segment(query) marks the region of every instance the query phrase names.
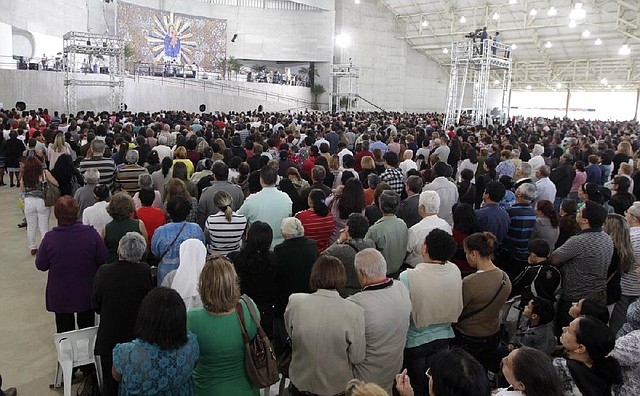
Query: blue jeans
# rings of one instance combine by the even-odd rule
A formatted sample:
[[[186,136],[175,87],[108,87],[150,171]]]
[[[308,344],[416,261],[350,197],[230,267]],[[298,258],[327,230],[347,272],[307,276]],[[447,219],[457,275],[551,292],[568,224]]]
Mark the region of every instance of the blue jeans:
[[[440,339],[415,347],[404,349],[403,367],[407,369],[407,373],[410,379],[415,395],[426,395],[429,393],[428,382],[426,375],[426,371],[431,365],[433,356],[438,352],[449,349],[450,339]]]

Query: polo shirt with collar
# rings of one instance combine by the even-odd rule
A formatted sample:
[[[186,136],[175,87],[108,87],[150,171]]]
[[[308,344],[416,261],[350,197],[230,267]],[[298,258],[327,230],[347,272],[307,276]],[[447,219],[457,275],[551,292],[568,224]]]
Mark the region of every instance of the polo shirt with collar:
[[[445,231],[450,234],[452,234],[452,228],[447,222],[436,215],[425,216],[421,221],[410,228],[408,233],[407,252],[406,263],[413,267],[422,262],[423,262],[421,251],[422,246],[426,237],[432,230],[437,228]]]
[[[384,216],[375,222],[368,230],[366,237],[374,241],[376,247],[383,255],[387,264],[387,275],[393,274],[398,271],[402,264],[406,255],[408,239],[408,230],[405,222],[393,215]]]

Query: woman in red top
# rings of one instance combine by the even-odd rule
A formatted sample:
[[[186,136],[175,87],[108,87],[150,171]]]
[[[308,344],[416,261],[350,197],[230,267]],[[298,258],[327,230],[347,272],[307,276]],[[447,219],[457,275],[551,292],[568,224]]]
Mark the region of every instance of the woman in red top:
[[[162,209],[154,207],[152,205],[156,196],[154,190],[150,188],[142,188],[138,194],[142,206],[135,212],[138,219],[143,221],[148,235],[148,242],[152,240],[153,235],[156,229],[166,223],[166,217],[164,212]]]
[[[314,189],[310,191],[307,201],[310,209],[298,212],[295,217],[300,220],[304,228],[304,236],[309,239],[315,240],[317,243],[318,252],[321,253],[331,245],[330,238],[335,226],[333,217],[325,203],[326,195],[321,189]]]

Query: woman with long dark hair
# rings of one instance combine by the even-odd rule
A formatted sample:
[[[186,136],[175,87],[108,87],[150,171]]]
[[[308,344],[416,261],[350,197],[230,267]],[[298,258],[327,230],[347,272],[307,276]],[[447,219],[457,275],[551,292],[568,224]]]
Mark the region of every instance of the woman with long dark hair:
[[[621,299],[622,295],[621,280],[622,276],[628,274],[636,263],[633,247],[630,234],[630,227],[628,222],[623,216],[616,214],[608,214],[603,229],[610,236],[613,242],[614,252],[607,273],[607,305],[611,305],[616,303]],[[611,328],[615,334],[622,324],[618,324],[617,328]]]
[[[149,292],[141,303],[134,331],[136,339],[131,342],[116,345],[113,351],[113,377],[121,382],[119,395],[164,394],[194,395],[194,381],[192,377],[192,371],[199,357],[198,339],[195,334],[187,331],[187,320],[186,309],[182,299],[176,291],[165,287],[157,287]]]
[[[545,200],[536,201],[536,221],[533,233],[531,236],[532,239],[537,238],[544,239],[552,249],[554,247],[558,238],[560,230],[559,229],[559,217],[552,202]]]
[[[351,213],[360,213],[364,214],[365,207],[364,196],[364,190],[359,179],[352,177],[346,181],[343,188],[337,189],[335,193],[326,200],[334,219],[334,230],[331,236],[331,243],[335,242],[338,238],[348,219]]]
[[[475,148],[469,148],[466,152],[466,157],[461,163],[458,169],[456,178],[458,183],[462,181],[462,170],[468,169],[472,171],[474,176],[470,182],[475,184],[475,174],[477,171],[479,165],[477,157],[477,152]]]
[[[471,267],[467,261],[463,245],[463,241],[470,235],[474,233],[478,230],[475,212],[472,205],[467,203],[457,203],[452,207],[453,219],[453,237],[456,242],[457,249],[456,253],[450,261],[457,265],[462,273],[464,275],[475,272],[475,269]]]
[[[173,160],[168,156],[163,159],[161,165],[161,169],[155,171],[151,174],[152,178],[152,183],[153,189],[160,192],[161,196],[165,196],[164,192],[165,184],[172,178],[172,174]]]
[[[325,156],[320,155],[315,159],[314,164],[315,165],[313,166],[318,165],[322,166],[325,170],[325,178],[323,182],[327,187],[332,188],[334,183],[335,177],[331,171],[329,167],[329,163]]]
[[[275,299],[275,281],[277,260],[274,252],[270,250],[273,234],[271,227],[266,222],[256,221],[249,227],[243,247],[239,251],[231,252],[227,257],[233,262],[240,281],[240,292],[251,297],[258,307],[261,318],[261,323],[268,335],[272,335],[273,323],[273,307]]]
[[[577,202],[571,199],[566,199],[562,201],[560,208],[559,235],[555,247],[556,249],[563,245],[570,237],[580,232],[580,227],[576,220],[577,210]]]
[[[306,207],[302,199],[296,189],[296,188],[291,180],[287,178],[283,178],[280,182],[278,186],[280,190],[288,195],[292,202],[292,213],[296,213],[302,210]]]
[[[592,316],[582,316],[573,320],[568,327],[563,327],[560,341],[566,352],[566,357],[554,358],[553,363],[561,378],[565,395],[610,395],[612,385],[622,383],[622,377],[620,365],[614,357],[608,356],[615,346],[615,336],[604,323]]]
[[[330,238],[335,226],[333,217],[328,207],[325,202],[326,196],[323,190],[317,189],[311,190],[307,199],[307,204],[309,205],[309,209],[296,213],[295,217],[300,220],[304,228],[304,233],[307,238],[317,241],[318,253],[322,253],[330,244]]]
[[[562,384],[550,358],[544,352],[528,347],[520,347],[512,351],[509,355],[502,359],[502,371],[506,380],[510,384],[509,388],[498,390],[495,396],[519,395],[528,396],[564,396]]]
[[[615,193],[609,200],[609,205],[613,208],[615,213],[624,216],[625,211],[632,205],[636,198],[629,190],[631,187],[631,179],[625,176],[616,176],[613,180],[611,188]]]
[[[476,195],[475,202],[476,208],[480,208],[481,203],[483,194],[486,187],[489,182],[497,180],[497,175],[496,171],[497,163],[496,159],[492,157],[487,157],[484,162],[483,169],[484,167],[484,173],[481,175],[476,174]]]
[[[51,171],[51,173],[58,182],[61,195],[68,195],[73,196],[75,193],[74,189],[84,185],[84,179],[76,167],[74,166],[72,158],[70,154],[62,154],[57,159],[55,167]]]
[[[58,186],[58,182],[48,170],[42,168],[42,164],[39,159],[35,157],[26,158],[20,181],[20,187],[24,200],[24,209],[27,226],[27,236],[28,246],[31,251],[31,255],[35,255],[38,251],[36,243],[36,228],[39,228],[42,239],[49,229],[50,207],[45,206],[43,187],[45,181],[53,185]]]

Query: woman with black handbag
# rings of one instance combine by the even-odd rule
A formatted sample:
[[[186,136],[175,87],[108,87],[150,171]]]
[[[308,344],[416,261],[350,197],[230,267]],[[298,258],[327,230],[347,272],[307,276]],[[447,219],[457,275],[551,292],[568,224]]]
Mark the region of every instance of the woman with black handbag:
[[[463,310],[454,329],[456,337],[453,344],[462,347],[474,356],[486,367],[489,361],[491,352],[498,347],[500,339],[500,332],[499,313],[511,291],[511,283],[507,275],[493,264],[493,254],[496,238],[491,232],[479,232],[471,235],[464,240],[463,244],[467,261],[472,268],[477,268],[477,272],[463,278]]]
[[[50,205],[45,204],[46,189],[51,185],[57,187],[58,183],[51,173],[42,167],[42,162],[35,156],[26,159],[20,178],[20,188],[24,198],[24,209],[27,225],[27,233],[28,247],[31,251],[31,255],[35,256],[37,252],[36,235],[36,228],[39,228],[42,238],[49,229],[49,219],[51,211]]]

